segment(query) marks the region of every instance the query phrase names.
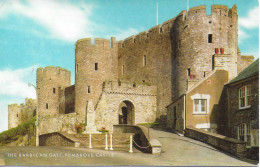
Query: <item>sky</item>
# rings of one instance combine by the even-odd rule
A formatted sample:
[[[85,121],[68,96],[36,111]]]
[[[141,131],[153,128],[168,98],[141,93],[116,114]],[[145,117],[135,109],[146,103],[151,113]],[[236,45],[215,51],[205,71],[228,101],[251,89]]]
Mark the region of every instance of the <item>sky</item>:
[[[187,10],[187,6],[192,7],[203,5],[207,5],[207,14],[210,14],[210,5],[215,4],[225,5],[230,8],[235,4],[237,5],[239,18],[239,47],[243,55],[254,55],[257,59],[259,56],[259,6],[257,0],[189,0],[189,6],[185,0],[0,0],[0,132],[8,129],[8,104],[23,103],[26,97],[35,98],[36,94],[34,88],[28,86],[28,83],[36,84],[36,68],[54,65],[52,66],[59,66],[67,69],[71,71],[72,85],[74,81],[75,42],[79,39],[89,37],[109,38],[113,35],[118,41],[146,30],[156,25],[156,5],[158,2],[158,23],[160,24],[176,16],[183,10]]]

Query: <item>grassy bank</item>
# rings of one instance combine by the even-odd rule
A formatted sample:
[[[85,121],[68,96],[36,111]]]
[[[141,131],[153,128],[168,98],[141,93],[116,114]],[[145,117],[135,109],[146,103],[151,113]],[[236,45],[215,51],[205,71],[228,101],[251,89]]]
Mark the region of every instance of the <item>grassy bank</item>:
[[[33,146],[35,143],[35,137],[34,133],[35,127],[35,123],[36,117],[33,117],[33,118],[26,122],[25,122],[14,128],[12,128],[8,130],[1,133],[0,134],[0,146],[4,146],[13,142],[17,141],[17,143],[22,142],[20,141],[25,141],[25,136],[28,135],[28,137],[25,143],[27,145]]]

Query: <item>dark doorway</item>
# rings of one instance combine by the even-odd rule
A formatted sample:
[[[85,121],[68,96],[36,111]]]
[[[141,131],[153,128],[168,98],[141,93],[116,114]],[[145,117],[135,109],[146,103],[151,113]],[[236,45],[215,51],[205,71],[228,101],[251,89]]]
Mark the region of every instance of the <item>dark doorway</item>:
[[[120,103],[119,108],[119,116],[118,114],[119,118],[118,118],[119,120],[119,124],[134,124],[134,108],[133,104],[129,101],[124,101]]]

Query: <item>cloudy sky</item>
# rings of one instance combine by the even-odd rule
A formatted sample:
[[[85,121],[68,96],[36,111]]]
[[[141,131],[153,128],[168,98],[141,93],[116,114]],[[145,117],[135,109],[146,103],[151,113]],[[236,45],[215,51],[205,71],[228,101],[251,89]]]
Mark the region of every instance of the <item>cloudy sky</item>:
[[[35,70],[39,67],[43,67],[52,65],[64,67],[72,72],[72,85],[74,82],[74,44],[77,39],[88,37],[94,37],[109,38],[114,35],[118,41],[120,40],[148,29],[156,25],[156,4],[158,1],[159,24],[174,17],[183,10],[187,10],[187,1],[183,0],[0,0],[0,132],[8,129],[8,104],[19,103],[23,103],[25,97],[35,98],[35,92],[32,87],[28,87],[28,83],[35,83],[36,75]],[[258,49],[259,43],[259,33],[258,0],[190,0],[189,8],[200,5],[207,5],[207,13],[210,14],[210,4],[221,4],[226,5],[230,8],[237,3],[239,18],[239,47],[243,54],[252,55],[258,58],[259,53]]]

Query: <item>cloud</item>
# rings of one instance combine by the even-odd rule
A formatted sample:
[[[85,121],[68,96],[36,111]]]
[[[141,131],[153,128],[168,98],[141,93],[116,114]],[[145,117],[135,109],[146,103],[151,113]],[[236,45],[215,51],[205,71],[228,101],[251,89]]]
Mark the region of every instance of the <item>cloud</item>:
[[[239,20],[239,26],[243,27],[248,29],[255,28],[259,27],[259,7],[255,7],[251,10],[250,10],[247,17],[240,17]]]
[[[249,36],[240,26],[238,29],[238,43],[241,44],[245,39],[249,38]]]
[[[116,37],[117,42],[118,41],[123,40],[126,38],[130,37],[130,36],[138,34],[140,31],[140,30],[132,28],[128,28],[127,30],[122,30],[118,29],[117,31],[118,33],[106,36],[105,38]]]
[[[0,85],[0,96],[19,97],[26,98],[24,97],[34,98],[36,97],[35,90],[33,87],[29,87],[28,84],[29,82],[34,81],[35,81],[35,75],[36,67],[32,67],[28,67],[28,68],[13,70],[0,70],[0,80],[1,78]],[[36,82],[31,82],[34,83]]]
[[[18,16],[24,16],[32,20],[36,23],[44,27],[49,33],[50,37],[59,39],[67,41],[75,41],[80,38],[93,36],[93,32],[95,29],[95,24],[89,19],[92,13],[93,5],[84,3],[79,3],[77,6],[67,1],[53,0],[27,0],[23,1],[19,0],[14,0],[3,3],[0,14],[0,18],[6,17],[11,14]]]

